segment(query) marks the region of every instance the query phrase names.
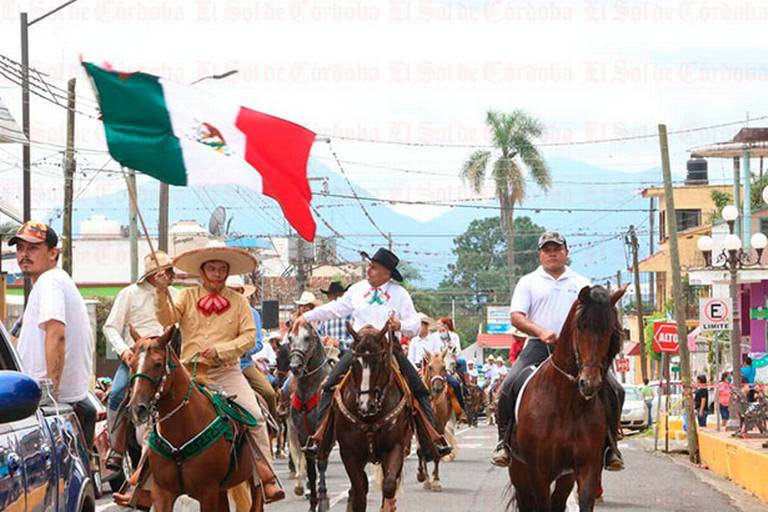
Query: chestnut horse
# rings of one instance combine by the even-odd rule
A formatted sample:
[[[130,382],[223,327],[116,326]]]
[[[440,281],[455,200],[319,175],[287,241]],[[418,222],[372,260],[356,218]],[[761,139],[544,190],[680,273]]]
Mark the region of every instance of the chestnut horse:
[[[389,322],[379,331],[369,326],[364,327],[357,333],[348,322],[347,329],[353,339],[351,349],[353,356],[352,368],[334,392],[333,417],[341,457],[351,483],[347,510],[353,512],[365,512],[368,487],[368,479],[365,468],[368,463],[380,464],[383,474],[381,511],[394,512],[396,505],[396,492],[400,482],[404,460],[409,452],[413,430],[410,407],[412,398],[406,384],[395,369],[392,352],[397,341],[389,331]]]
[[[142,338],[131,328],[134,341],[129,408],[137,425],[151,421],[154,429],[171,447],[182,447],[219,419],[211,401],[197,386],[168,343],[175,329],[171,326],[161,337]],[[187,457],[177,452],[175,460],[170,460],[153,449],[149,450],[149,461],[154,481],[151,492],[155,510],[159,512],[171,512],[176,499],[184,493],[200,502],[200,512],[210,512],[228,510],[227,490],[249,481],[251,490],[251,512],[263,510],[261,488],[253,483],[254,474],[251,451],[247,440],[236,434],[232,440],[223,434],[197,453]],[[231,453],[238,448],[234,445],[240,445],[236,461],[231,460]]]
[[[608,433],[609,413],[599,393],[609,391],[605,385],[606,373],[621,346],[621,330],[615,305],[627,288],[622,288],[610,295],[602,286],[583,287],[570,310],[553,353],[530,379],[520,399],[516,435],[518,457],[511,457],[509,473],[520,512],[560,512],[566,510],[566,501],[575,484],[577,484],[580,512],[592,512],[597,495],[603,463],[604,445]]]
[[[424,358],[422,365],[425,385],[430,392],[432,406],[436,422],[435,426],[439,433],[444,433],[452,412],[451,400],[448,391],[449,386],[446,379],[447,373],[445,357],[449,349],[445,348],[442,352],[432,353],[425,351]],[[424,482],[424,489],[438,492],[442,490],[439,475],[439,468],[440,458],[433,460],[434,468],[431,481],[429,476],[427,459],[418,451],[419,461],[417,477],[418,482]]]

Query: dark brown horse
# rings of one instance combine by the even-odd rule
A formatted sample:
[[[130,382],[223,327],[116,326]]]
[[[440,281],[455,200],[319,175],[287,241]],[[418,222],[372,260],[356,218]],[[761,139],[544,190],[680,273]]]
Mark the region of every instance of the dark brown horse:
[[[413,430],[410,414],[411,398],[407,386],[393,366],[392,350],[397,342],[389,331],[389,323],[380,331],[370,327],[363,327],[358,334],[348,323],[347,329],[353,338],[351,349],[354,358],[352,368],[335,392],[333,408],[336,435],[342,460],[351,483],[351,488],[347,510],[353,512],[365,512],[368,487],[368,478],[364,469],[368,462],[380,464],[383,474],[381,511],[394,512],[396,505],[396,492],[401,479],[403,463],[409,451]]]
[[[182,447],[212,424],[218,416],[211,402],[198,388],[168,343],[173,333],[173,328],[169,328],[161,337],[142,338],[131,328],[131,333],[135,340],[132,368],[130,408],[136,425],[152,420],[156,430],[172,447]],[[227,491],[245,483],[250,483],[252,512],[263,510],[261,489],[253,484],[254,473],[251,452],[245,439],[235,464],[231,465],[230,454],[241,437],[236,435],[233,442],[222,436],[190,458],[170,460],[153,449],[149,451],[149,461],[154,481],[152,488],[152,501],[157,512],[171,512],[175,501],[183,493],[199,501],[201,512],[228,511]]]
[[[558,512],[566,510],[566,500],[577,482],[580,512],[589,512],[593,510],[603,465],[604,444],[608,433],[609,412],[598,394],[604,391],[606,373],[613,359],[620,349],[620,327],[615,305],[624,293],[624,287],[610,295],[603,287],[583,287],[568,315],[552,356],[544,362],[528,383],[520,402],[516,434],[519,458],[512,458],[509,473],[520,512]],[[556,487],[551,491],[552,482]]]
[[[430,391],[432,408],[435,416],[436,428],[438,432],[446,434],[450,442],[451,436],[446,431],[446,427],[451,417],[452,411],[451,400],[448,392],[447,371],[445,360],[448,348],[441,352],[431,353],[425,350],[424,358],[422,364],[423,379],[426,387]],[[439,474],[440,458],[435,458],[433,462],[433,471],[431,480],[428,471],[428,461],[419,450],[419,460],[417,476],[417,480],[423,483],[425,489],[438,492],[442,490]],[[451,454],[455,453],[456,447]]]

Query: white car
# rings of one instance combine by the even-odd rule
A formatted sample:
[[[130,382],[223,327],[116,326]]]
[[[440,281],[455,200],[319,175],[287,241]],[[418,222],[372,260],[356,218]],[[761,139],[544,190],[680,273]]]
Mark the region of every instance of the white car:
[[[642,430],[648,428],[648,411],[645,403],[642,397],[640,388],[633,385],[624,385],[625,393],[625,399],[621,417],[621,425],[625,428]]]

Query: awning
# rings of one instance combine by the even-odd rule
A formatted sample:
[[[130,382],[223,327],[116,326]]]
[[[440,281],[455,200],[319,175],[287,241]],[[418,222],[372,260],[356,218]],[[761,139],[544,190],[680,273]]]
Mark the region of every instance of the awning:
[[[509,349],[515,340],[515,336],[511,334],[478,334],[476,342],[480,347],[487,348],[496,348]]]
[[[628,342],[625,345],[625,350],[624,352],[626,356],[640,356],[640,342]]]

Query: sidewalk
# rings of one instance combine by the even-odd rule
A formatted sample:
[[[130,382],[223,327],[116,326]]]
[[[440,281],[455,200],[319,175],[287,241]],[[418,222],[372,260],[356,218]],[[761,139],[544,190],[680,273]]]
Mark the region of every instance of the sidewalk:
[[[745,439],[731,436],[731,432],[717,431],[705,428],[699,430],[699,448],[702,461],[709,469],[741,486],[755,495],[768,505],[768,449],[762,448],[762,444],[768,440],[753,433]]]

